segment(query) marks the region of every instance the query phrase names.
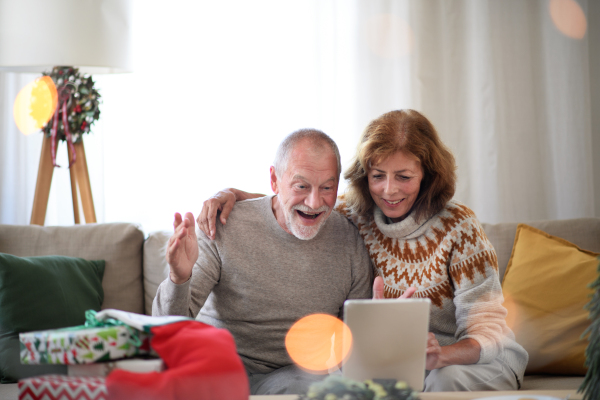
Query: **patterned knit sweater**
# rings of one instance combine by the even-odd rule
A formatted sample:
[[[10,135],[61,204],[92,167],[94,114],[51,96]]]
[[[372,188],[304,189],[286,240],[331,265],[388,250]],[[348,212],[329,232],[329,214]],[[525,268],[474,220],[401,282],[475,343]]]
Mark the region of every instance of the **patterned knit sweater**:
[[[462,339],[471,338],[477,341],[481,347],[479,363],[488,363],[497,357],[507,363],[521,382],[528,359],[528,354],[515,340],[514,334],[507,326],[505,321],[507,310],[502,306],[503,298],[499,279],[496,253],[472,210],[457,201],[450,201],[442,211],[425,221],[416,221],[412,214],[399,223],[391,223],[379,208],[375,208],[373,218],[360,217],[347,208],[342,196],[335,208],[352,221],[358,228],[368,250],[376,271],[384,280],[384,296],[390,298],[398,297],[410,286],[416,287],[417,291],[413,297],[429,298],[431,302],[430,331],[434,333],[441,346],[451,345]]]

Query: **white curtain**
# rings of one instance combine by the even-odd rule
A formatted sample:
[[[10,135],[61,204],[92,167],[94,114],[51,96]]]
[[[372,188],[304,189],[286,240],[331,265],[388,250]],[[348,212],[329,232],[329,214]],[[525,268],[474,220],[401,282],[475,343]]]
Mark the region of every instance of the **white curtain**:
[[[378,19],[380,30],[387,20],[392,24],[376,46],[360,46],[360,79],[361,94],[357,100],[364,117],[372,118],[392,108],[411,107],[421,111],[431,119],[445,143],[451,147],[457,159],[459,177],[456,198],[473,208],[483,222],[499,222],[600,216],[600,208],[594,209],[594,201],[600,203],[599,179],[599,163],[594,164],[592,145],[600,146],[600,126],[596,125],[592,136],[590,92],[592,71],[589,50],[600,48],[600,39],[596,33],[591,43],[588,33],[580,40],[567,37],[557,29],[551,18],[549,0],[513,0],[467,1],[414,0],[405,2],[375,1],[358,3],[367,26],[370,20]],[[578,1],[587,16],[590,30],[600,23],[597,3],[593,13],[588,12],[588,1]],[[600,74],[597,50],[594,73]]]
[[[550,1],[509,1],[414,2],[413,19],[418,35],[412,80],[415,106],[425,112],[435,123],[444,139],[454,150],[459,166],[459,182],[457,196],[471,206],[483,221],[492,222],[574,218],[594,215],[593,165],[590,92],[589,44],[587,35],[581,40],[573,39],[561,33],[553,23],[550,14]],[[587,11],[587,2],[581,1],[582,8]]]
[[[395,108],[414,108],[426,113],[457,157],[459,182],[456,198],[471,206],[483,222],[519,221],[598,216],[600,170],[592,149],[599,144],[598,126],[593,124],[594,74],[599,69],[592,48],[600,43],[591,33],[600,20],[587,1],[577,1],[587,17],[589,30],[582,39],[572,39],[559,32],[550,18],[550,0],[465,0],[245,1],[201,2],[178,0],[169,3],[141,0],[134,3],[134,74],[95,76],[103,100],[101,120],[85,141],[98,222],[127,221],[139,223],[146,232],[170,227],[174,211],[198,213],[203,199],[227,185],[270,194],[268,169],[280,139],[297,128],[312,127],[324,130],[338,142],[345,164],[351,159],[359,134],[370,119]],[[35,77],[4,73],[0,78],[0,223],[28,224],[30,216],[42,135],[21,136],[12,123],[12,102],[19,88]],[[73,221],[67,169],[56,170],[46,224],[70,225]]]

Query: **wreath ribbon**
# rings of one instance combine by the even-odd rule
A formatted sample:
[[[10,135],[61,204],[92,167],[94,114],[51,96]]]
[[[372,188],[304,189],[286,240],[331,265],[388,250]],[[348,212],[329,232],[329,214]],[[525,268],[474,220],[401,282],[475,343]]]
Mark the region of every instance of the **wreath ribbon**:
[[[66,85],[59,90],[59,104],[53,117],[53,123],[51,133],[51,146],[52,162],[54,167],[61,167],[56,162],[56,145],[58,133],[58,126],[59,114],[62,110],[62,120],[64,129],[64,133],[73,157],[69,160],[69,169],[76,161],[76,151],[73,144],[72,136],[69,130],[67,111],[67,104],[71,95]]]

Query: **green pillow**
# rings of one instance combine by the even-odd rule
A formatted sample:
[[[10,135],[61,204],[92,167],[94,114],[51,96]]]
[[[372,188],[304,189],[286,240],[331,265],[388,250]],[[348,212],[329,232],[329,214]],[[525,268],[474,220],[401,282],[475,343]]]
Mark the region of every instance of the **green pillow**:
[[[21,378],[51,373],[66,374],[66,366],[32,365],[20,365],[20,354],[19,333],[39,330],[54,329],[85,324],[85,311],[91,309],[98,311],[101,307],[104,295],[102,282],[105,266],[105,261],[89,261],[79,258],[59,256],[28,257],[22,258],[0,252],[0,383],[12,383]]]

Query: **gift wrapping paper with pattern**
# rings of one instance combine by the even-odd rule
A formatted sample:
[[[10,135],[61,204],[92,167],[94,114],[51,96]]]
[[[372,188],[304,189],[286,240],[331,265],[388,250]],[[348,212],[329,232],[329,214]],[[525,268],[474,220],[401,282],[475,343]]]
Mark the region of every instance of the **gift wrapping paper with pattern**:
[[[20,380],[18,384],[19,394],[19,400],[107,400],[108,396],[104,378],[77,377],[73,377],[58,375],[46,375],[42,376]]]
[[[136,330],[130,327],[122,326],[109,326],[92,328],[81,327],[21,333],[19,337],[21,344],[21,364],[86,364],[149,354],[150,348],[148,334]],[[138,347],[132,339],[132,335],[138,335],[141,344]]]

